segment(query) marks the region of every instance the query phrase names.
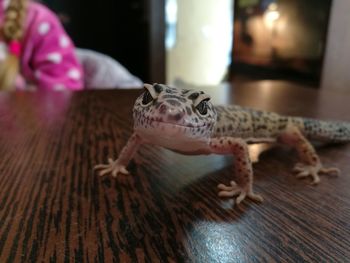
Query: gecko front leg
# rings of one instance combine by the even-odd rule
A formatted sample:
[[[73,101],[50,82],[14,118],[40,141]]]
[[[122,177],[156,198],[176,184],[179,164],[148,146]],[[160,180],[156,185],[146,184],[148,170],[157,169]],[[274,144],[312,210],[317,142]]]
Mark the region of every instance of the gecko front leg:
[[[129,173],[126,168],[126,167],[137,151],[142,143],[140,136],[135,133],[129,138],[129,139],[127,143],[122,150],[118,158],[114,161],[110,158],[109,158],[108,162],[110,163],[106,164],[100,164],[95,166],[94,169],[96,170],[100,170],[99,175],[102,176],[107,175],[105,174],[111,173],[113,177],[117,177],[118,173],[127,174]]]
[[[318,184],[320,181],[319,174],[334,174],[338,175],[340,172],[340,170],[336,168],[324,168],[314,148],[308,140],[304,136],[297,127],[293,125],[289,125],[283,133],[279,136],[279,141],[292,147],[296,149],[300,160],[300,162],[295,165],[294,170],[297,174],[297,178],[301,178],[312,177],[312,184]]]
[[[232,154],[236,157],[234,169],[235,169],[235,173],[238,178],[237,183],[235,181],[231,181],[229,186],[223,184],[219,184],[218,187],[221,190],[218,195],[222,197],[232,197],[236,196],[236,204],[240,203],[247,197],[253,200],[261,202],[264,199],[259,195],[255,194],[253,191],[253,175],[252,164],[249,156],[248,145],[244,140],[236,138],[228,137],[224,137],[220,138],[212,138],[210,142],[210,149],[212,153],[221,154]]]

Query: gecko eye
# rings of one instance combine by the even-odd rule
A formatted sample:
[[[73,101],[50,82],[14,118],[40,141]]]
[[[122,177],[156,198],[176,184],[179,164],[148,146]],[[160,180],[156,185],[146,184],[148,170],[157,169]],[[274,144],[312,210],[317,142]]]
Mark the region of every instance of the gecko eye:
[[[146,89],[143,96],[142,103],[143,105],[147,105],[148,104],[152,101],[153,101],[153,98],[150,92]]]
[[[196,107],[196,108],[201,115],[205,115],[207,114],[208,106],[208,100],[204,100],[200,102]]]

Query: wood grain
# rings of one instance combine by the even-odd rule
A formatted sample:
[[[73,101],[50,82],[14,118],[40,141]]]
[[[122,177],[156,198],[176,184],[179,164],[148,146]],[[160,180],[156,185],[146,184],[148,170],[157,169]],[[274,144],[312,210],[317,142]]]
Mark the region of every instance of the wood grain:
[[[263,152],[258,163],[254,163],[255,179],[255,189],[265,197],[263,205],[247,201],[239,207],[233,207],[232,199],[221,199],[217,197],[216,185],[221,182],[227,183],[232,177],[232,158],[228,156],[185,156],[152,146],[143,146],[129,167],[131,175],[120,175],[116,180],[109,177],[99,178],[92,169],[95,164],[105,162],[108,157],[116,157],[132,131],[132,103],[140,91],[98,91],[51,93],[0,93],[0,262],[305,262],[347,262],[350,257],[350,147],[346,145],[320,146],[318,151],[325,165],[335,165],[343,171],[339,178],[323,177],[320,185],[316,187],[310,186],[307,181],[296,180],[290,171],[297,157],[290,149],[278,148]],[[350,120],[349,94],[303,88],[284,82],[264,81],[209,89],[216,102],[235,102],[248,106],[277,111],[281,113],[314,117]],[[265,146],[256,146],[251,149],[252,154],[259,152]]]

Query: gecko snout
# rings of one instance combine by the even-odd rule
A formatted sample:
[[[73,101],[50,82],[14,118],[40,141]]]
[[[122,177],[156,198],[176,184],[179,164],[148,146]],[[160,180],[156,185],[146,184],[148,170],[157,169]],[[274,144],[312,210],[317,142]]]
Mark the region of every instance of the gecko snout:
[[[176,122],[181,120],[183,117],[185,113],[182,111],[178,112],[175,112],[171,114],[168,115],[168,119],[171,120],[176,121]]]
[[[181,108],[168,106],[169,105],[162,104],[159,108],[159,113],[164,116],[170,121],[175,121],[175,122],[179,121],[183,118],[185,114],[185,110]]]

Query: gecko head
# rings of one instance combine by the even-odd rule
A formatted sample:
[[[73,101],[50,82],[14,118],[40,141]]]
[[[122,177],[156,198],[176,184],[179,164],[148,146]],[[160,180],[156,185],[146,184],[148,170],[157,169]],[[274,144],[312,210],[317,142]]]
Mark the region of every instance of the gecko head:
[[[133,111],[135,130],[152,132],[160,136],[177,136],[173,139],[186,138],[190,139],[203,138],[209,138],[213,132],[216,121],[216,111],[210,101],[210,96],[201,91],[190,90],[171,87],[161,84],[145,84],[143,93],[136,100]]]

